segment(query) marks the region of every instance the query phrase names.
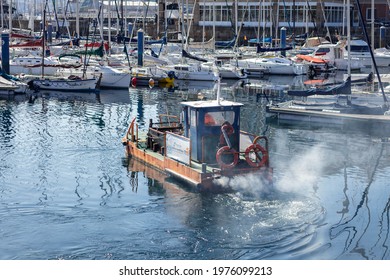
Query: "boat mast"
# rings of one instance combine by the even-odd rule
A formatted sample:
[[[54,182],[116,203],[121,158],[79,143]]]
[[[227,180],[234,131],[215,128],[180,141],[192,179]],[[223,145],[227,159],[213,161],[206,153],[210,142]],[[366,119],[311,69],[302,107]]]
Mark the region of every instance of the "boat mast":
[[[365,37],[368,44],[368,45],[372,60],[372,63],[375,69],[377,75],[379,86],[380,86],[384,102],[384,106],[386,109],[387,110],[389,108],[388,101],[384,92],[384,89],[382,84],[381,79],[376,63],[372,48],[371,47],[370,41],[365,24],[364,18],[363,17],[361,8],[359,0],[356,0],[356,4],[357,3],[360,20],[361,21]]]
[[[44,64],[45,52],[46,34],[45,36],[46,30],[46,9],[48,4],[48,0],[45,0],[45,3],[43,7],[43,12],[42,29],[42,57],[41,74],[42,79],[44,76]]]
[[[371,0],[371,48],[374,49],[375,49],[374,38],[375,38],[374,36],[375,32],[374,34],[375,29],[374,24],[374,0]],[[372,72],[374,72],[374,66],[372,62],[372,68],[371,66]]]
[[[1,3],[1,22],[2,20],[1,25],[1,29],[3,32],[4,26],[4,10],[3,3]]]
[[[348,69],[347,67],[348,73],[348,77],[351,77],[351,39],[351,26],[350,7],[350,0],[347,0],[347,6],[346,10],[347,14],[347,43],[348,61]]]
[[[80,21],[79,14],[79,1],[76,1],[76,29],[77,37],[80,37],[80,28],[79,19]]]
[[[12,32],[12,0],[10,0],[9,7],[9,31],[11,35]],[[2,4],[3,6],[3,3]]]

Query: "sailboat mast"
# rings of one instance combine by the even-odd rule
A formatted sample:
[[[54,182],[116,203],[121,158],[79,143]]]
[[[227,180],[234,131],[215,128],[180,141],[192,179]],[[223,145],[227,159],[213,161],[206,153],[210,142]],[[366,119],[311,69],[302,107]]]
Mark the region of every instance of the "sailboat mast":
[[[1,24],[1,28],[3,31],[4,27],[4,7],[2,3],[1,6],[1,22],[2,20]]]
[[[351,77],[351,54],[350,56],[351,50],[351,27],[350,23],[351,19],[350,14],[350,0],[347,0],[347,6],[346,10],[347,16],[347,43],[348,61],[348,77]]]
[[[9,31],[11,35],[12,32],[12,0],[10,0],[9,7]]]
[[[364,17],[363,19],[362,11],[359,0],[356,0],[356,1],[358,8],[359,16],[362,23],[362,25],[365,37],[368,44],[370,53],[372,60],[373,65],[375,69],[377,76],[379,85],[381,89],[382,94],[384,101],[384,106],[385,106],[387,110],[389,107],[387,98],[384,92],[384,89],[382,84],[381,79],[376,63],[370,41],[365,24]]]
[[[48,0],[46,0],[44,5],[43,8],[43,12],[42,29],[42,57],[41,74],[42,79],[44,76],[44,64],[45,52],[46,30],[46,9],[48,4]]]
[[[374,0],[371,0],[371,48],[374,49],[375,49],[374,39],[375,39],[374,18],[374,10],[375,12],[374,5]],[[374,71],[374,66],[373,63],[371,68],[373,73]]]
[[[80,26],[79,19],[80,21],[79,12],[79,1],[76,1],[76,29],[77,37],[80,37]]]

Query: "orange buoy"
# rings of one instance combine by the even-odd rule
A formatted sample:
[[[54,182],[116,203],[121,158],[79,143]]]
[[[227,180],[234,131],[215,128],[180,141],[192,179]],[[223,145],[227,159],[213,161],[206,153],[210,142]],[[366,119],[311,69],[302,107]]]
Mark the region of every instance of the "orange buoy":
[[[151,78],[150,78],[148,83],[150,88],[154,87],[155,83],[153,79]]]

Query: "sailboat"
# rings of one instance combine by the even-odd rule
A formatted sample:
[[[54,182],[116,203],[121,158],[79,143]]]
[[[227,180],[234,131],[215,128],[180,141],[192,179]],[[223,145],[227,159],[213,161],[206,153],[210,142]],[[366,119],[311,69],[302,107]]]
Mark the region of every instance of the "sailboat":
[[[57,91],[87,92],[98,92],[101,79],[101,75],[98,77],[89,78],[85,78],[85,74],[81,77],[73,75],[66,77],[61,77],[45,76],[44,74],[45,66],[42,62],[42,75],[39,77],[35,77],[29,78],[29,81],[27,83],[30,89],[36,91],[44,90]],[[42,58],[46,57],[45,56],[46,45],[45,30],[45,26],[43,23],[42,42]],[[43,22],[46,22],[46,12],[48,4],[48,0],[45,0],[45,6],[43,12]]]
[[[356,95],[349,94],[345,95],[343,94],[325,98],[314,95],[311,97],[305,97],[305,100],[291,100],[277,104],[271,104],[266,108],[268,118],[280,121],[288,121],[304,123],[312,123],[335,124],[345,127],[354,127],[376,129],[381,130],[390,129],[390,113],[388,101],[383,89],[375,59],[370,44],[368,44],[373,63],[377,74],[379,83],[381,90],[383,102],[380,102],[380,95],[376,94],[371,94],[367,97],[360,93]],[[359,1],[357,0],[360,18],[363,22],[363,28],[367,41],[369,40],[362,15]]]

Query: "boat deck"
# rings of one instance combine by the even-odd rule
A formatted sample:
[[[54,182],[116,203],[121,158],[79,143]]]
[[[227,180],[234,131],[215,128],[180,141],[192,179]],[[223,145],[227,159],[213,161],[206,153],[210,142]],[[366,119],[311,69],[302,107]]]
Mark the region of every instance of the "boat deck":
[[[146,148],[146,142],[144,141],[138,141],[138,145],[137,146],[138,148],[143,150],[145,154],[148,154],[154,157],[159,161],[163,161],[165,156],[160,153],[156,152],[154,152],[151,150]],[[203,168],[202,164],[193,160],[191,160],[191,162],[189,166],[188,167],[196,171],[197,172],[201,172],[202,168]],[[213,164],[209,164],[205,165],[206,171],[206,173],[215,173],[215,169],[220,169],[217,163]],[[240,157],[240,158],[244,160],[244,157]]]

